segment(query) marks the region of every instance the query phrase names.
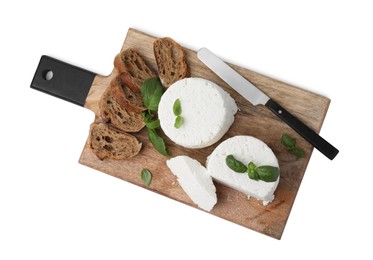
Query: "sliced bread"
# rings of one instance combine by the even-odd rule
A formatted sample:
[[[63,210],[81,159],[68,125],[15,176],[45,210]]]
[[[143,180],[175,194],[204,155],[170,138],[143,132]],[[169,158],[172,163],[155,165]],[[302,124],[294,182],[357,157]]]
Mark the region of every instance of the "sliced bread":
[[[145,125],[144,121],[142,118],[141,113],[138,112],[128,111],[123,107],[114,99],[112,95],[111,88],[109,87],[102,96],[100,104],[100,111],[101,115],[105,122],[112,125],[120,130],[127,132],[137,132],[141,130]]]
[[[130,158],[138,154],[141,149],[142,144],[133,136],[129,134],[115,130],[107,125],[102,123],[94,123],[91,125],[90,140],[90,144],[93,151],[96,155],[101,160],[105,158],[118,159],[125,159]]]
[[[140,92],[136,92],[131,89],[124,84],[120,78],[120,76],[116,76],[111,82],[110,85],[112,98],[122,107],[126,109],[127,111],[132,112],[136,112],[140,113],[146,109],[146,108],[143,103],[142,97]]]
[[[161,38],[155,40],[153,46],[154,53],[158,69],[158,73],[163,85],[166,87],[168,87],[175,82],[186,77],[189,77],[190,72],[186,60],[186,55],[183,49],[179,44],[169,37]]]
[[[121,52],[115,57],[114,61],[114,65],[117,69],[122,80],[124,84],[128,86],[131,90],[135,92],[139,92],[142,84],[146,79],[151,78],[157,76],[144,61],[140,55],[139,55],[135,49],[130,48]]]

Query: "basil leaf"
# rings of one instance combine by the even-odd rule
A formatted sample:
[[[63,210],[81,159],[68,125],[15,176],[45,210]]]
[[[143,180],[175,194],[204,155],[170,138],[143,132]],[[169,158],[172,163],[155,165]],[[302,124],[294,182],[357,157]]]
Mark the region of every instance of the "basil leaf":
[[[234,171],[239,173],[243,173],[247,171],[247,167],[241,162],[235,159],[233,155],[228,155],[226,158],[226,163],[228,167]]]
[[[256,170],[257,167],[256,166],[253,162],[250,162],[248,165],[247,172],[250,179],[257,180],[259,179],[259,176]]]
[[[255,180],[261,180],[265,182],[272,182],[276,181],[279,175],[279,169],[278,167],[268,166],[261,166],[257,167],[252,161],[248,165],[248,170],[247,170],[249,178]]]
[[[287,134],[284,133],[281,138],[281,142],[286,148],[291,149],[295,147],[296,140],[295,139],[291,137]]]
[[[150,110],[156,111],[158,110],[158,106],[162,95],[164,91],[163,87],[159,78],[150,78],[146,80],[145,80],[141,87],[141,95],[145,106]]]
[[[292,154],[298,158],[301,158],[305,156],[305,152],[302,150],[295,147],[296,143],[296,142],[295,138],[293,138],[286,134],[283,134],[281,138],[281,142]]]
[[[159,119],[151,121],[154,116],[151,112],[147,111],[145,111],[141,113],[142,115],[142,117],[145,123],[147,128],[155,129],[156,128],[160,126],[160,121]]]
[[[147,128],[154,129],[159,127],[160,125],[160,121],[158,118],[157,120],[151,121],[149,121],[145,123]]]
[[[301,158],[305,156],[305,152],[302,150],[295,148],[293,149],[291,149],[291,153],[298,158]]]
[[[150,186],[150,185],[152,178],[152,174],[149,169],[144,168],[143,170],[142,168],[141,174],[141,178],[146,186]]]
[[[157,133],[155,129],[147,128],[147,131],[148,137],[150,141],[156,150],[161,153],[161,154],[169,157],[170,156],[168,152],[164,141]]]
[[[259,176],[257,172],[256,171],[256,165],[252,162],[250,162],[247,166],[247,175],[248,175],[250,179],[255,180],[259,180]]]
[[[174,127],[178,129],[179,128],[180,128],[184,121],[183,117],[179,116],[177,116],[175,120]]]
[[[151,119],[155,116],[149,111],[145,111],[141,113],[143,119],[145,123],[147,123],[151,121]]]
[[[256,166],[253,162],[251,162],[248,164],[248,168],[247,170],[250,174],[251,171],[251,173],[255,171],[257,167]]]
[[[182,110],[181,108],[181,104],[179,99],[180,98],[176,99],[173,105],[173,112],[175,116],[180,116]]]
[[[258,175],[260,180],[267,182],[275,182],[277,179],[279,175],[279,169],[278,167],[268,166],[261,166],[256,168],[256,171]]]
[[[248,177],[251,179],[258,181],[259,180],[259,176],[257,172],[255,171],[251,171],[253,172],[248,172]]]

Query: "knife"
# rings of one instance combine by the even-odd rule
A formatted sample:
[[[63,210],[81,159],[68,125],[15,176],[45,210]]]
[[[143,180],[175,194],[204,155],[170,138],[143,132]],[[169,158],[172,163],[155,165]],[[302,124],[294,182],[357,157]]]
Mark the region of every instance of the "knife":
[[[197,57],[210,69],[217,75],[246,99],[255,106],[260,104],[265,106],[291,127],[324,155],[332,161],[340,151],[311,129],[273,100],[263,92],[228,65],[213,53],[206,48],[202,48],[197,52]]]

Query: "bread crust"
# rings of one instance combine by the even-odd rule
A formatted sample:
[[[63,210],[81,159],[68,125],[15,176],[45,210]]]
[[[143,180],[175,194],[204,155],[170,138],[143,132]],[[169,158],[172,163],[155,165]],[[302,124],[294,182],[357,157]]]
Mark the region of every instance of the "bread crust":
[[[144,121],[142,117],[141,113],[137,112],[129,111],[113,99],[112,95],[111,88],[108,88],[104,93],[101,99],[100,104],[100,114],[103,120],[108,124],[122,131],[127,132],[137,132],[141,130],[145,125]]]
[[[140,92],[136,92],[131,89],[123,83],[119,75],[112,80],[110,84],[112,99],[116,101],[120,106],[124,108],[129,112],[135,112],[140,113],[146,109],[146,108],[143,103],[142,97]]]
[[[134,92],[138,92],[141,90],[141,86],[144,81],[149,78],[158,77],[145,62],[137,51],[133,48],[129,48],[121,52],[115,57],[114,61],[114,65],[117,69],[121,78],[122,82],[127,86]]]
[[[98,158],[102,160],[106,158],[117,159],[125,159],[132,158],[140,152],[142,145],[134,136],[124,132],[112,128],[106,124],[102,123],[92,123],[90,130],[90,145],[92,150]]]
[[[175,82],[179,80],[190,76],[190,70],[187,61],[186,54],[183,48],[176,42],[172,38],[168,37],[159,38],[154,41],[153,48],[154,53],[158,69],[158,73],[163,85],[167,88],[168,87]]]

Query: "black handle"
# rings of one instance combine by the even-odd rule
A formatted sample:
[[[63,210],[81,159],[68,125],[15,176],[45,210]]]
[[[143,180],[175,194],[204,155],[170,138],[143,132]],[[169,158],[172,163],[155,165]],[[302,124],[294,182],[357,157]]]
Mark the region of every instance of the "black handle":
[[[41,58],[33,79],[30,87],[73,103],[84,107],[85,101],[93,81],[96,75],[95,73],[91,72],[75,66],[61,61],[48,56],[43,55]]]
[[[339,151],[333,146],[319,135],[287,111],[277,103],[271,99],[264,105],[267,107],[274,113],[291,127],[298,133],[301,135],[318,150],[331,160],[335,158]]]

